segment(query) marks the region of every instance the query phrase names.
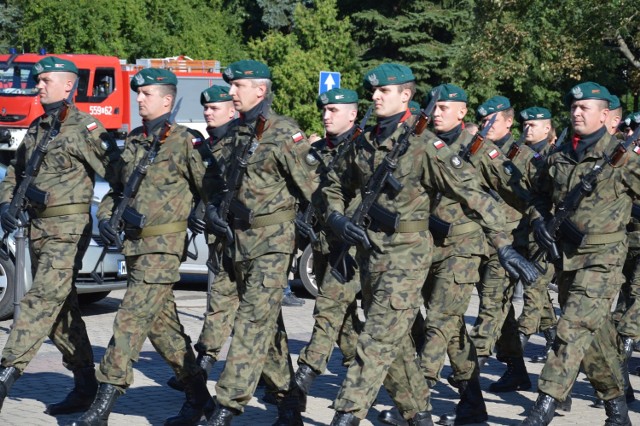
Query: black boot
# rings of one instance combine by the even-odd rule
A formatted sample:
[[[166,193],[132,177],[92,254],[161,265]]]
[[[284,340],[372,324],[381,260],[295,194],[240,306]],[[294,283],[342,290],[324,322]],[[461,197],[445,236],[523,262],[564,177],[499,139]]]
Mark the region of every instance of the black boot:
[[[543,331],[543,334],[545,338],[546,342],[544,350],[541,354],[535,355],[531,358],[531,362],[536,363],[545,363],[547,359],[548,355],[552,348],[557,332],[557,327],[553,326]]]
[[[529,340],[530,336],[525,334],[521,332],[518,333],[520,344],[522,349],[523,355],[524,353],[525,347],[527,344]]]
[[[478,367],[479,367],[481,371],[487,365],[489,361],[489,357],[487,356],[478,356],[477,359],[478,363]]]
[[[509,392],[519,390],[526,390],[531,388],[531,383],[522,357],[507,357],[505,360],[507,364],[507,370],[499,380],[489,386],[489,390],[493,392]]]
[[[106,383],[99,384],[99,387],[95,398],[89,409],[78,419],[71,423],[71,426],[108,426],[108,418],[114,406],[117,399],[122,393],[116,386]]]
[[[607,417],[605,422],[605,426],[609,425],[612,426],[631,426],[632,424],[628,414],[628,410],[625,398],[625,396],[621,396],[619,397],[608,401],[604,401],[604,406]]]
[[[318,375],[319,374],[306,364],[301,363],[297,371],[296,371],[294,379],[296,384],[300,391],[306,395],[308,395],[311,386],[313,382]]]
[[[430,411],[422,411],[418,412],[407,422],[409,426],[433,426],[433,423]]]
[[[384,410],[379,413],[378,419],[383,423],[395,426],[407,426],[408,424],[407,420],[404,419],[397,408],[394,407],[390,410]]]
[[[556,400],[556,409],[562,411],[566,412],[570,412],[572,407],[572,399],[571,395],[568,395],[565,400],[561,402]]]
[[[95,368],[93,366],[78,369],[73,371],[74,379],[74,387],[71,392],[67,395],[63,401],[47,405],[45,413],[53,416],[63,414],[86,411],[91,405],[96,395],[98,388],[98,384],[95,375]]]
[[[299,390],[296,389],[291,391],[278,402],[278,417],[273,425],[274,426],[303,426],[303,422],[301,416],[300,411]]]
[[[195,425],[200,419],[204,412],[205,405],[211,400],[211,396],[207,388],[206,383],[202,375],[198,373],[197,375],[183,381],[185,389],[186,399],[177,416],[171,417],[165,420],[164,426],[174,426]]]
[[[229,408],[216,404],[215,410],[205,425],[210,426],[230,426],[232,421],[233,417],[241,414],[236,410]]]
[[[15,381],[20,377],[21,374],[15,367],[12,366],[8,367],[0,367],[0,411],[2,408],[3,403]]]
[[[212,356],[199,354],[197,358],[197,362],[201,369],[204,377],[205,384],[216,360]],[[179,381],[174,375],[167,381],[167,385],[173,389],[183,392],[185,391],[184,384]]]
[[[557,402],[552,396],[542,393],[540,393],[535,404],[525,419],[521,424],[521,426],[545,426],[549,425],[553,418],[555,413],[556,403]]]
[[[480,386],[479,377],[475,377],[467,381],[460,381],[460,391],[461,399],[456,408],[455,412],[446,414],[440,417],[436,424],[449,426],[458,425],[462,425],[474,423],[482,423],[488,420],[488,415]]]
[[[340,412],[336,412],[331,422],[330,426],[355,426],[359,425],[360,421],[361,420],[351,413]]]
[[[620,336],[622,340],[622,345],[623,359],[621,365],[621,369],[623,380],[624,386],[624,390],[627,404],[635,400],[634,391],[631,385],[629,375],[628,363],[633,354],[634,342],[633,338],[630,337]]]

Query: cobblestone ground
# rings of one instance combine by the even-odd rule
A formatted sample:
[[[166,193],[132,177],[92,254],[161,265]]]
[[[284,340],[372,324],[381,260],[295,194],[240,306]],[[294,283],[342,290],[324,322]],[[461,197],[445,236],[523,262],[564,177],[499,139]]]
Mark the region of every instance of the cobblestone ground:
[[[72,387],[71,373],[62,367],[60,354],[50,341],[46,341],[22,377],[16,382],[0,414],[0,425],[67,425],[78,415],[60,416],[56,418],[44,414],[45,405],[60,400]],[[162,425],[164,419],[177,413],[183,401],[182,395],[168,387],[165,382],[173,374],[147,340],[144,346],[139,361],[135,366],[135,384],[118,401],[109,421],[110,425],[134,426],[139,425]],[[492,358],[487,369],[482,373],[481,382],[489,413],[489,425],[514,425],[522,421],[524,413],[537,397],[536,383],[542,365],[526,362],[533,384],[532,390],[496,395],[487,391],[489,384],[499,378],[506,366]],[[326,372],[316,380],[312,388],[307,410],[302,416],[306,425],[327,425],[334,414],[330,406],[341,384],[345,371],[341,364],[341,353],[336,349]],[[100,361],[112,333],[112,322],[124,290],[111,293],[106,299],[84,308],[84,316],[94,348],[96,364]],[[604,410],[591,407],[594,399],[593,390],[581,373],[574,388],[572,412],[555,418],[552,425],[602,425],[605,419]],[[176,285],[176,298],[181,319],[187,331],[195,342],[199,333],[205,305],[204,285]],[[299,295],[307,299],[303,307],[284,307],[284,314],[293,358],[297,358],[300,350],[310,336],[313,323],[313,300],[297,289]],[[271,425],[276,417],[276,408],[261,401],[263,390],[259,389],[244,413],[233,422],[238,425]],[[455,408],[457,393],[442,379],[433,390],[432,402],[434,418]],[[390,408],[392,403],[386,392],[382,390],[375,405],[361,425],[382,424],[376,419],[380,411]],[[540,351],[544,344],[542,336],[532,336],[525,355],[530,356]],[[211,392],[215,392],[215,382],[225,364],[221,361],[214,366],[208,385]],[[640,424],[640,401],[629,405],[632,423]],[[0,345],[4,346],[12,321],[1,321],[0,326]],[[467,314],[467,323],[472,323],[478,308],[478,298],[474,295]],[[636,352],[630,364],[632,372],[640,364],[640,353]],[[632,386],[640,390],[640,377],[632,376]],[[448,365],[443,372],[444,377],[450,373]]]

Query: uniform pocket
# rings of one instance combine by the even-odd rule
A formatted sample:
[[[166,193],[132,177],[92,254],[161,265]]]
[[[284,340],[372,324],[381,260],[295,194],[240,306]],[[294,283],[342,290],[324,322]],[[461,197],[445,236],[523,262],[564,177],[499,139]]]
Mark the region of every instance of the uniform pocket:
[[[419,308],[423,304],[423,300],[421,292],[428,271],[416,270],[418,271],[403,271],[397,280],[387,280],[388,284],[387,292],[389,292],[390,304],[393,309],[399,310],[403,310]],[[393,275],[400,273],[400,271],[392,271]]]
[[[172,268],[170,269],[147,269],[144,274],[144,279],[145,283],[152,284],[172,284],[179,281],[180,277],[177,268]]]

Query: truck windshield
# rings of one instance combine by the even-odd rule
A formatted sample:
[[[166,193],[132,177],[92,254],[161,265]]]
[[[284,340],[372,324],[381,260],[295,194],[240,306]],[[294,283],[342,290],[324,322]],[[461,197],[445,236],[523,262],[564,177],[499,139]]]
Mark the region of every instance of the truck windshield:
[[[31,96],[38,94],[38,89],[35,88],[36,82],[31,76],[32,63],[18,63],[14,62],[10,64],[6,62],[0,62],[0,95]]]

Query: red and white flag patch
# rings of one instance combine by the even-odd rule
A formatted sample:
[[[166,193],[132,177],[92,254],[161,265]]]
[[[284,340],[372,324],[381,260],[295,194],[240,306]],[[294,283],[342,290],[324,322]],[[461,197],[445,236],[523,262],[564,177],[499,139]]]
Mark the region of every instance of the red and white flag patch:
[[[638,155],[640,155],[640,146],[635,146],[633,150],[633,152],[637,154]]]
[[[295,143],[299,142],[304,139],[304,135],[300,132],[295,133],[297,134],[292,135],[292,138]]]
[[[437,140],[433,142],[433,146],[438,150],[442,148],[446,145],[443,141],[439,140]]]
[[[193,147],[197,147],[201,145],[203,141],[202,142],[202,138],[198,137],[195,137],[191,140]]]
[[[492,149],[489,153],[488,151],[488,156],[492,159],[494,159],[500,155],[499,151],[496,149]]]
[[[91,124],[86,125],[86,127],[88,131],[92,131],[96,129],[98,126],[96,122],[89,123]]]

